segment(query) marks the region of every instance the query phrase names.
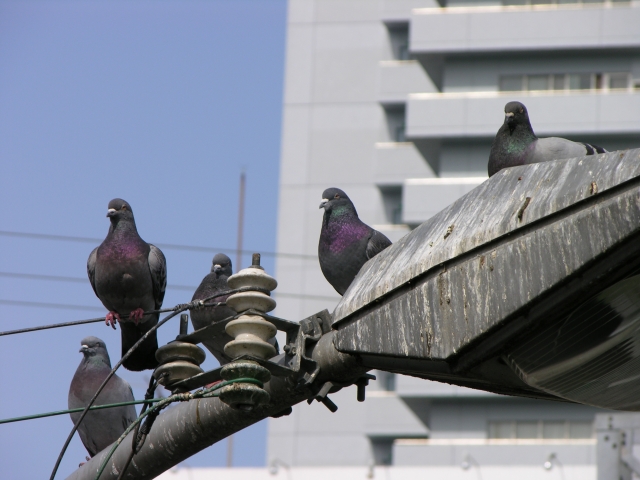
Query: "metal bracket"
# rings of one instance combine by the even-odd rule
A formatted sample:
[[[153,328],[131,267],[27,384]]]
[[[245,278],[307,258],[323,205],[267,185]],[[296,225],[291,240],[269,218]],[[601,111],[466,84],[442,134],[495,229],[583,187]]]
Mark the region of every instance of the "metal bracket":
[[[285,352],[285,360],[299,375],[296,386],[299,388],[312,384],[315,380],[320,370],[317,364],[311,357],[311,351],[314,345],[319,341],[323,334],[328,333],[331,329],[331,316],[326,309],[300,321],[298,333],[296,337],[291,339],[287,338],[287,343],[283,349]]]

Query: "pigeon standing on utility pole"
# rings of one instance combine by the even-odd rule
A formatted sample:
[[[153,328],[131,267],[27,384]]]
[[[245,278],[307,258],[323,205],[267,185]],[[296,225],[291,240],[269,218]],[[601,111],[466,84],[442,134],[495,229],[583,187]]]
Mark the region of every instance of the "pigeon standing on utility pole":
[[[336,188],[328,188],[323,192],[320,207],[324,209],[324,214],[318,249],[319,261],[324,276],[339,294],[343,295],[363,265],[370,259],[392,244],[386,236],[362,222],[359,218],[354,205],[345,192]]]
[[[505,104],[505,119],[492,144],[488,165],[488,173],[490,177],[504,168],[556,160],[572,158],[606,152],[604,148],[591,144],[574,142],[566,139],[557,137],[539,138],[533,132],[526,107],[520,102],[515,101]]]
[[[219,253],[214,256],[210,273],[206,275],[193,295],[192,301],[203,300],[224,291],[228,290],[227,280],[233,273],[231,260],[226,254]],[[236,312],[225,305],[209,306],[191,310],[190,315],[194,329],[198,330],[229,317],[235,316]],[[224,354],[224,345],[234,338],[225,333],[218,337],[203,340],[203,345],[214,355],[221,366],[233,360]],[[229,295],[209,299],[207,303],[225,302]]]
[[[101,339],[91,336],[82,340],[80,352],[84,354],[71,383],[68,396],[68,409],[85,408],[100,386],[112,369],[105,343]],[[131,423],[137,418],[136,410],[133,405],[89,411],[82,421],[77,430],[86,449],[92,457],[96,454],[117,440]],[[134,401],[134,397],[130,385],[115,374],[109,381],[95,401],[94,405],[101,405]],[[70,413],[74,425],[81,416],[81,412]]]
[[[165,294],[167,273],[166,260],[160,249],[144,241],[138,234],[131,206],[123,199],[114,199],[109,202],[107,216],[111,223],[107,236],[100,246],[93,250],[88,259],[87,270],[90,281],[95,293],[109,312],[106,316],[106,322],[114,328],[117,321],[121,324],[122,356],[151,328],[157,324],[159,319],[159,313],[144,315],[144,312],[160,309]],[[123,364],[125,368],[135,371],[155,368],[158,364],[154,354],[158,348],[156,331],[141,344]],[[129,319],[121,319],[120,315],[129,315]]]

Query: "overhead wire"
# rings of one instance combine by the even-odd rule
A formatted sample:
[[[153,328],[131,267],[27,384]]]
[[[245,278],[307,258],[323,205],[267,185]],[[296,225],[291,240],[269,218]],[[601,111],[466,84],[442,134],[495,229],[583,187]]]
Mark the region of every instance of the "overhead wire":
[[[141,413],[135,421],[129,426],[112,446],[107,454],[102,460],[95,479],[98,480],[104,471],[106,466],[118,447],[131,431],[137,428],[144,417],[159,413],[159,411],[165,408],[170,404],[178,401],[182,402],[200,398],[208,398],[219,397],[220,393],[216,392],[226,386],[235,383],[250,383],[258,385],[262,388],[264,386],[262,382],[256,379],[247,377],[248,378],[240,378],[224,381],[209,388],[199,390],[193,393],[189,392],[174,394],[161,400],[147,410]],[[136,446],[139,451],[142,445]],[[135,438],[131,440],[135,442]]]
[[[87,284],[87,278],[67,276],[38,274],[0,271],[0,277],[11,278],[15,278],[29,280],[35,280]],[[287,298],[303,298],[317,300],[322,300],[335,301],[337,297],[319,295],[292,293],[273,291],[271,295]],[[184,291],[194,292],[197,287],[188,285],[168,284],[167,289],[179,290]],[[78,305],[72,305],[73,309],[88,309],[93,310],[100,309],[100,307],[85,307]],[[7,301],[0,299],[0,303],[8,303],[13,301],[7,300]],[[31,302],[26,301],[22,302],[25,306],[29,306]],[[55,306],[51,308],[63,308],[59,306]],[[48,303],[42,306],[48,306]],[[58,305],[60,304],[49,304],[51,305]]]
[[[46,240],[74,242],[95,244],[99,245],[104,239],[88,237],[72,236],[50,234],[23,232],[0,230],[0,236]],[[236,253],[237,249],[174,244],[168,243],[153,243],[158,247],[164,249],[168,249],[184,251],[194,251],[212,253]],[[264,256],[313,260],[317,260],[317,255],[311,255],[291,253],[266,251],[260,253]],[[249,250],[241,250],[242,255],[249,255],[255,252]]]
[[[43,413],[5,419],[0,420],[0,424],[5,424],[23,421],[67,414],[81,412],[84,410],[84,406],[80,408],[76,408]],[[97,410],[106,409],[132,405],[156,403],[162,399],[160,398],[156,398],[152,399],[148,399],[100,405],[95,405],[90,407],[90,411]]]
[[[210,299],[230,295],[235,293],[239,293],[251,291],[259,291],[263,293],[268,293],[268,290],[255,287],[241,287],[236,289],[232,289],[220,292],[205,299],[196,301],[186,304],[180,304],[175,307],[148,311],[144,312],[144,315],[166,313],[175,311],[176,308],[187,305],[188,309],[212,306],[223,305],[224,302],[207,303]],[[0,336],[4,336],[48,329],[92,323],[97,323],[105,320],[105,316],[104,317],[73,321],[26,328],[22,329],[0,332]],[[129,314],[121,315],[121,319],[128,319]]]
[[[68,447],[80,424],[99,395],[118,369],[147,338],[168,321],[172,318],[186,310],[208,306],[207,302],[215,298],[221,297],[233,293],[243,291],[258,291],[263,292],[265,289],[253,287],[244,287],[219,293],[200,300],[191,302],[187,304],[180,304],[175,306],[172,313],[168,315],[147,331],[122,357],[110,371],[82,412],[67,438],[63,447],[57,458],[56,463],[50,476],[50,480],[54,480],[56,474],[63,457]],[[144,312],[145,316],[153,312]],[[149,412],[154,409],[150,409],[145,412],[145,414]]]

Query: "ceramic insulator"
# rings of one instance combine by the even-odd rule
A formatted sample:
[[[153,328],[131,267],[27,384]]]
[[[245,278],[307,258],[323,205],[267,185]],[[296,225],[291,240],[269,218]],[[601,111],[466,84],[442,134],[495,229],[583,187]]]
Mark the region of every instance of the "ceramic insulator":
[[[226,332],[235,339],[224,346],[225,354],[233,358],[246,354],[266,359],[276,355],[276,349],[267,341],[276,335],[277,330],[274,325],[260,316],[248,314],[233,320],[226,325]],[[230,289],[235,289],[246,287],[259,288],[270,291],[274,290],[277,286],[276,280],[265,272],[260,266],[256,265],[242,270],[230,277],[227,282]],[[275,309],[276,303],[269,295],[261,292],[254,291],[233,294],[227,299],[226,304],[240,314],[250,309],[265,313]]]

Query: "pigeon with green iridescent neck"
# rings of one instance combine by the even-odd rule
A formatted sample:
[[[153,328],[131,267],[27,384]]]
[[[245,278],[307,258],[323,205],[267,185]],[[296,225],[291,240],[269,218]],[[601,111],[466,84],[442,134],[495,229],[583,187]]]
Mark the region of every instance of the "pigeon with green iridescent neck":
[[[531,125],[526,107],[520,102],[514,101],[506,104],[505,109],[505,119],[492,144],[488,165],[488,173],[490,177],[504,168],[556,160],[573,158],[607,152],[603,148],[593,144],[575,142],[562,138],[557,137],[539,138],[535,135]]]
[[[320,267],[326,279],[340,295],[344,294],[363,265],[369,260],[393,243],[386,236],[362,222],[359,218],[354,205],[342,189],[330,188],[323,192],[320,207],[324,209],[324,214],[318,249]]]
[[[159,313],[143,315],[147,312],[160,309],[165,294],[167,273],[165,257],[160,249],[144,241],[138,234],[131,206],[121,198],[109,201],[107,216],[110,220],[110,226],[107,236],[100,246],[93,250],[88,258],[87,269],[88,275],[95,294],[109,311],[105,321],[114,328],[117,320],[120,324],[123,356],[147,332],[158,323]],[[155,368],[158,364],[155,355],[158,345],[155,330],[131,355],[123,364],[125,368],[135,371]],[[121,317],[128,314],[128,318]]]
[[[80,352],[84,355],[72,380],[68,396],[68,409],[85,408],[100,386],[112,369],[105,343],[99,338],[91,336],[82,339]],[[132,405],[89,411],[80,424],[77,431],[86,449],[92,457],[117,440],[131,423],[137,418],[136,408]],[[133,391],[127,382],[115,374],[108,382],[93,404],[102,405],[134,401]],[[69,414],[74,424],[80,419],[81,411]]]

